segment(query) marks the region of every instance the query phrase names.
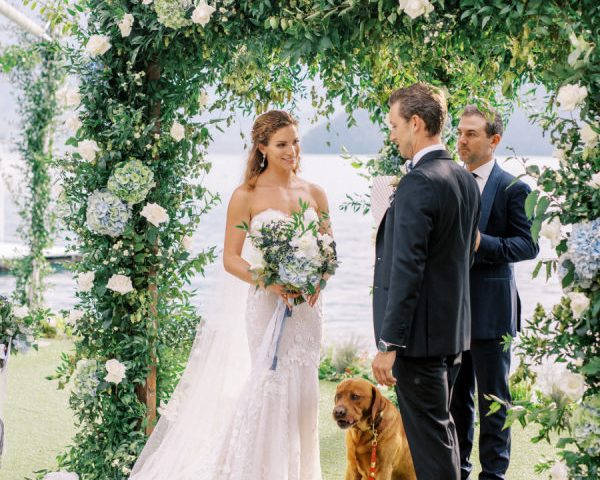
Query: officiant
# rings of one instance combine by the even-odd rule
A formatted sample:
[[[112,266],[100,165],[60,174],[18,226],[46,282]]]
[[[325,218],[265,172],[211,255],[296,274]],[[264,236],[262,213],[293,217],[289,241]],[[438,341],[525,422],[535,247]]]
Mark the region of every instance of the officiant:
[[[462,363],[452,395],[451,410],[458,434],[461,466],[461,480],[471,479],[472,466],[470,459],[473,444],[475,415],[474,394],[476,386],[480,421],[479,454],[482,470],[479,480],[504,480],[509,465],[510,451],[510,429],[503,430],[507,412],[504,407],[497,413],[488,416],[490,402],[483,396],[490,393],[510,403],[509,376],[511,356],[510,348],[505,348],[503,337],[507,335],[514,337],[520,328],[521,305],[515,282],[513,263],[534,258],[539,250],[531,235],[531,222],[525,214],[524,203],[531,188],[502,169],[494,159],[494,153],[503,133],[503,124],[500,115],[493,110],[480,111],[477,106],[471,105],[465,108],[458,126],[458,153],[466,168],[474,177],[481,193],[481,214],[479,222],[480,241],[470,275],[471,327],[471,346],[469,351],[463,352]]]

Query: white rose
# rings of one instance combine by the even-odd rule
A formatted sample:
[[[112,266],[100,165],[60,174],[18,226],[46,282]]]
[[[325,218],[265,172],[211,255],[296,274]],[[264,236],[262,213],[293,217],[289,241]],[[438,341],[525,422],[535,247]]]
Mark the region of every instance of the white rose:
[[[71,131],[75,133],[80,129],[82,124],[77,114],[73,114],[68,117],[65,122],[66,127]]]
[[[317,212],[313,209],[313,208],[309,208],[303,213],[303,218],[305,225],[308,225],[311,221],[318,225],[319,219]]]
[[[78,284],[78,290],[81,292],[86,292],[91,290],[93,286],[95,278],[95,272],[91,271],[91,272],[80,273],[77,280]]]
[[[96,141],[92,140],[84,140],[78,143],[77,151],[82,158],[90,162],[95,160],[96,154],[100,149]]]
[[[581,138],[587,148],[588,147],[593,148],[598,144],[599,136],[597,132],[592,128],[592,125],[586,124],[580,129],[580,134]],[[594,126],[595,128],[599,128],[595,123]]]
[[[148,222],[152,223],[154,226],[158,227],[162,223],[168,222],[169,218],[167,212],[164,208],[159,205],[155,203],[147,203],[144,207],[140,214],[146,218]]]
[[[600,172],[596,172],[596,173],[592,175],[591,179],[587,182],[587,185],[593,188],[600,188]]]
[[[556,461],[552,467],[549,471],[550,477],[553,480],[568,480],[569,476],[568,467],[562,462]]]
[[[318,239],[322,241],[323,245],[327,246],[331,246],[334,240],[333,237],[326,233],[324,234],[320,234],[320,232],[317,236]]]
[[[590,303],[590,299],[584,294],[580,292],[571,292],[567,294],[571,301],[571,308],[573,312],[574,318],[578,319],[585,310],[589,307]]]
[[[84,312],[80,310],[75,309],[71,309],[68,316],[65,322],[69,325],[73,325],[77,323],[84,316]]]
[[[427,0],[399,0],[399,6],[412,20],[424,14],[427,15],[432,12],[434,8],[432,4]]]
[[[173,139],[178,142],[182,140],[185,136],[185,127],[176,121],[175,121],[172,126],[170,130],[170,134]]]
[[[249,264],[249,269],[253,271],[259,271],[264,269],[265,265],[264,256],[260,250],[250,243],[244,253],[244,258]]]
[[[57,100],[62,106],[72,108],[76,108],[80,105],[81,101],[81,95],[77,89],[70,88],[66,85],[57,90],[56,95]]]
[[[578,85],[569,84],[561,87],[558,92],[557,97],[557,101],[561,109],[568,111],[572,111],[586,98],[588,93],[586,87],[582,87]]]
[[[582,375],[566,370],[560,377],[558,383],[564,394],[567,398],[573,402],[576,402],[581,399],[584,393],[585,389],[585,380]]]
[[[121,35],[124,38],[129,36],[131,32],[134,21],[134,17],[133,15],[128,13],[124,15],[123,19],[118,23],[118,28],[120,29]]]
[[[14,316],[20,319],[22,319],[29,315],[29,310],[27,306],[20,306],[16,308],[13,311]]]
[[[193,237],[190,235],[186,235],[188,236],[183,237],[182,241],[182,245],[185,250],[189,252],[191,252],[193,248]]]
[[[118,384],[125,378],[126,374],[125,375],[126,367],[122,363],[115,359],[111,359],[106,362],[105,367],[107,371],[107,374],[105,378],[106,381]]]
[[[552,248],[555,248],[558,244],[560,240],[561,234],[561,225],[560,221],[558,217],[554,217],[550,222],[545,222],[542,226],[540,230],[540,235],[550,240]]]
[[[206,4],[205,0],[200,0],[199,4],[197,5],[192,14],[191,18],[194,23],[199,24],[203,27],[207,24],[210,20],[211,15],[215,12],[215,8],[207,4]]]
[[[200,94],[199,97],[198,102],[201,108],[202,107],[206,107],[208,104],[210,100],[210,98],[208,94],[203,90]]]
[[[143,3],[145,5],[149,5],[153,3],[153,0],[143,0],[142,4]]]
[[[303,235],[299,237],[294,238],[290,243],[290,245],[298,249],[299,256],[305,258],[312,259],[319,255],[318,245],[316,237],[309,232],[308,232]]]
[[[43,478],[43,480],[79,480],[79,478],[78,474],[70,472],[64,471],[61,471],[57,472],[53,472],[46,474]]]
[[[98,55],[102,55],[111,48],[109,37],[105,35],[92,35],[89,39],[85,49],[88,54],[92,57],[94,57]]]
[[[118,274],[113,274],[110,278],[107,284],[107,288],[112,290],[123,295],[130,292],[134,290],[132,283],[130,278],[124,275]]]

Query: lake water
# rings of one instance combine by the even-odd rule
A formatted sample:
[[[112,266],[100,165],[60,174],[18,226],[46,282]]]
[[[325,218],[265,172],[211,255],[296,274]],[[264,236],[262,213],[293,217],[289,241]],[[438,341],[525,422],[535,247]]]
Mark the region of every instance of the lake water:
[[[305,155],[302,160],[302,176],[308,180],[320,184],[325,190],[329,198],[333,228],[341,264],[336,275],[330,282],[324,293],[324,331],[326,343],[336,343],[354,338],[368,350],[373,351],[370,286],[372,277],[374,255],[373,234],[373,223],[371,215],[341,211],[338,206],[345,201],[347,192],[367,193],[368,184],[347,161],[337,156],[323,155]],[[194,236],[194,247],[198,249],[214,245],[222,246],[227,201],[234,188],[240,183],[245,161],[244,156],[215,155],[208,158],[213,162],[213,169],[206,179],[205,185],[211,190],[220,193],[224,202],[206,215]],[[531,279],[531,273],[536,264],[538,260],[516,263],[515,270],[525,318],[530,317],[538,301],[546,308],[555,304],[560,297],[561,289],[556,278],[551,279],[547,284],[544,278]],[[61,272],[50,275],[46,301],[52,309],[69,309],[75,302],[75,283],[69,272]],[[202,312],[211,290],[211,283],[215,270],[221,265],[211,265],[205,278],[199,276],[193,279],[191,288],[199,290],[194,302]],[[4,191],[4,242],[19,242],[15,231],[19,220],[14,208]],[[519,161],[499,159],[500,164],[513,174],[523,174],[523,167]],[[14,278],[8,275],[0,275],[0,294],[9,294],[14,287]],[[546,240],[542,238],[540,258],[553,257],[553,252]],[[532,162],[549,165],[555,159],[533,158]],[[5,187],[0,180],[0,196]],[[533,186],[534,181],[525,179]]]

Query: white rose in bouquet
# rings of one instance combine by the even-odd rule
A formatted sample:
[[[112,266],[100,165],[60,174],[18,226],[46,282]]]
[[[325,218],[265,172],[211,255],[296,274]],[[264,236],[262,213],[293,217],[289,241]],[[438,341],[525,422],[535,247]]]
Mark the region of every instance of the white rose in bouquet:
[[[111,48],[109,37],[105,35],[99,35],[95,34],[90,37],[87,44],[85,48],[86,52],[92,57],[102,55]]]
[[[433,5],[427,0],[399,0],[399,6],[412,20],[422,15],[427,15],[433,11],[434,9]]]
[[[215,11],[215,8],[207,4],[204,0],[200,0],[199,4],[197,5],[192,14],[191,18],[194,23],[199,24],[203,27],[210,21],[210,18]]]
[[[29,314],[29,310],[27,306],[20,306],[18,307],[13,309],[13,313],[16,318],[22,319],[28,316]]]
[[[319,250],[317,242],[317,238],[310,232],[306,232],[305,234],[299,237],[295,237],[290,243],[290,245],[298,249],[297,256],[311,260],[319,256]]]
[[[259,271],[263,270],[266,264],[265,263],[264,257],[261,251],[253,245],[249,243],[244,252],[244,258],[249,264],[249,269],[253,271]]]
[[[93,286],[95,278],[95,272],[90,272],[80,273],[77,280],[78,284],[78,290],[81,292],[87,292],[91,290]]]
[[[131,32],[134,21],[134,17],[133,15],[128,13],[124,15],[123,19],[118,23],[118,28],[120,29],[121,35],[124,38],[129,36]]]
[[[173,139],[178,142],[182,140],[185,136],[185,127],[176,121],[175,121],[172,126],[170,130],[170,134]]]
[[[74,325],[84,316],[84,312],[80,310],[76,309],[71,309],[68,316],[65,322],[69,325]]]
[[[556,247],[560,241],[561,235],[561,225],[560,221],[558,217],[554,217],[550,222],[545,222],[542,226],[540,230],[540,235],[550,240],[552,248]]]
[[[105,376],[105,380],[115,384],[119,384],[125,377],[126,366],[124,365],[116,359],[111,359],[106,362],[105,367],[107,371],[107,375]]]
[[[588,308],[590,304],[590,300],[584,293],[578,292],[571,292],[567,294],[571,301],[571,310],[572,308],[574,318],[578,319],[584,311]]]
[[[560,88],[557,95],[557,101],[561,109],[568,111],[572,111],[579,105],[580,105],[587,96],[588,92],[586,87],[582,87],[578,85],[569,84],[561,87]]]
[[[79,480],[79,478],[78,474],[70,472],[64,471],[61,471],[57,472],[53,472],[46,474],[43,478],[43,480]]]
[[[303,220],[305,224],[307,227],[309,223],[313,222],[318,225],[319,219],[317,212],[312,208],[307,208],[303,215]]]
[[[110,277],[106,287],[122,295],[126,294],[134,290],[131,279],[124,275],[119,274],[115,274]]]
[[[591,179],[587,182],[587,185],[593,188],[600,188],[600,172],[596,172],[596,173],[592,175]]]
[[[78,143],[77,151],[82,158],[90,162],[94,161],[97,153],[100,149],[96,141],[92,140],[84,140]]]
[[[322,241],[325,246],[331,246],[334,240],[333,237],[326,233],[324,234],[320,234],[320,232],[317,236],[318,239]]]
[[[147,203],[144,207],[140,214],[146,218],[148,222],[152,223],[154,226],[158,227],[162,223],[168,222],[169,218],[167,212],[164,208],[159,205],[155,203]]]
[[[596,125],[585,124],[580,130],[580,134],[581,138],[587,148],[588,147],[593,148],[598,144],[599,136],[597,132],[592,128],[594,127],[598,128],[598,126]]]

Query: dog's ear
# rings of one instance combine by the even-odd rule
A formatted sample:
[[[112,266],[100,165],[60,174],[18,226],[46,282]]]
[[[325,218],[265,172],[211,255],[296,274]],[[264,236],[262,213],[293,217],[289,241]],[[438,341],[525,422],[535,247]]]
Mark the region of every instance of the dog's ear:
[[[376,386],[372,386],[372,402],[370,419],[372,424],[375,423],[380,413],[384,410],[385,406],[385,399],[383,395],[380,391]]]

